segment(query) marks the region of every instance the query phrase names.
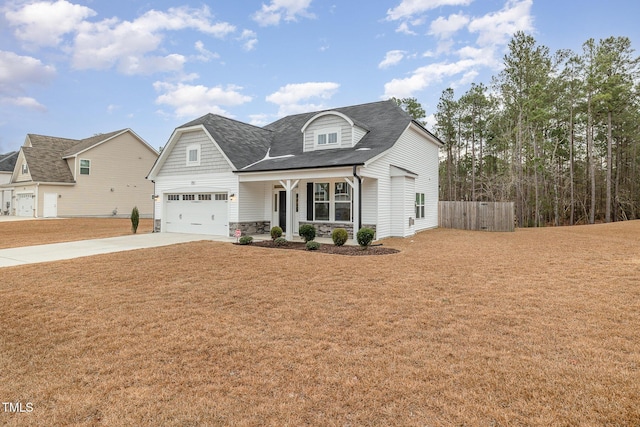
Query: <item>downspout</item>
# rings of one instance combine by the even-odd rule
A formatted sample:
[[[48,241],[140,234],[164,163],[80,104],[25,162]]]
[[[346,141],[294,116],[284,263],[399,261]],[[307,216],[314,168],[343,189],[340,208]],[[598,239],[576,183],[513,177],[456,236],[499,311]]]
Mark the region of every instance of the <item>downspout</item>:
[[[153,184],[154,188],[153,195],[153,202],[152,221],[152,233],[156,232],[155,220],[156,216],[156,201],[157,203],[156,195],[157,197],[156,190],[156,184],[154,180],[150,180]]]
[[[34,217],[37,218],[38,218],[38,214],[39,196],[39,182],[37,182],[36,185],[35,191],[34,210]]]
[[[361,229],[363,227],[362,222],[362,178],[358,175],[357,174],[357,165],[353,165],[353,175],[358,181],[358,224]],[[357,233],[358,230],[354,230],[354,234]]]

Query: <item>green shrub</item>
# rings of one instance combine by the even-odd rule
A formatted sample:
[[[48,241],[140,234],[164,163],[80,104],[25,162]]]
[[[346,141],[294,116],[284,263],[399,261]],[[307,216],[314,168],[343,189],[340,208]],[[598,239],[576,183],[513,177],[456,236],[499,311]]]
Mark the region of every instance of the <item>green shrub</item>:
[[[253,237],[251,236],[243,236],[239,238],[239,244],[243,245],[247,245],[252,243],[253,241]]]
[[[304,238],[305,242],[309,242],[314,240],[316,236],[316,230],[314,226],[310,224],[302,224],[299,228],[299,235]]]
[[[320,243],[313,241],[308,241],[306,244],[306,249],[311,251],[312,250],[317,250],[321,247]]]
[[[275,226],[271,228],[270,233],[272,240],[274,240],[282,236],[283,232],[282,228],[278,226]]]
[[[133,208],[131,215],[132,230],[133,234],[136,234],[139,223],[139,212],[137,206]]]
[[[276,237],[273,242],[275,246],[283,246],[287,244],[289,242],[285,239],[287,238],[280,237]]]
[[[343,228],[337,228],[335,229],[334,229],[331,236],[333,241],[336,246],[340,246],[344,245],[347,241],[349,236],[347,230]]]
[[[362,227],[357,233],[357,240],[358,244],[364,248],[366,248],[370,245],[374,238],[375,234],[374,230],[370,228]]]

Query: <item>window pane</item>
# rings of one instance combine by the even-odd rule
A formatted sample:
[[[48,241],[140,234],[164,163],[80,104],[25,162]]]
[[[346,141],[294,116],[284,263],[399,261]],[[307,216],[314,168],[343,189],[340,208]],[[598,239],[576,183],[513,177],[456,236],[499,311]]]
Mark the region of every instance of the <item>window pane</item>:
[[[337,202],[335,204],[335,221],[351,221],[351,203]]]
[[[335,185],[335,201],[351,201],[351,187],[348,183],[344,182],[336,182]]]
[[[329,133],[328,136],[328,143],[331,144],[336,144],[337,142],[337,133]]]
[[[189,161],[192,162],[197,162],[198,160],[198,150],[194,149],[193,150],[189,150]]]
[[[328,202],[325,202],[321,203],[315,203],[315,220],[321,220],[328,221],[329,219],[329,204]]]
[[[317,143],[318,145],[322,145],[326,144],[326,139],[327,135],[325,134],[320,134],[319,136],[318,134],[318,139]]]
[[[425,194],[424,193],[420,193],[420,204],[423,205],[424,205]]]
[[[315,186],[315,201],[328,201],[329,199],[329,184],[327,183],[316,183]]]
[[[424,218],[425,216],[425,207],[423,206],[421,206],[421,213],[420,218]]]

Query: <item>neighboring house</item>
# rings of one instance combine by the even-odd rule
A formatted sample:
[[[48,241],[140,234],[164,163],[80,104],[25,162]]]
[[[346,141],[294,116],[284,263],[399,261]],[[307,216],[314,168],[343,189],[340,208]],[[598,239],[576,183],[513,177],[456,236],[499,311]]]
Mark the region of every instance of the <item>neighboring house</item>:
[[[0,155],[0,185],[6,184],[10,182],[11,178],[16,162],[18,155],[18,151],[12,152]],[[0,188],[0,214],[6,215],[11,212],[12,202],[11,197],[12,193],[10,189],[4,189]]]
[[[129,216],[134,206],[138,207],[141,216],[151,217],[153,213],[153,185],[145,179],[146,173],[156,160],[159,153],[130,129],[125,129],[80,140],[28,134],[18,154],[15,166],[9,183],[0,187],[12,191],[12,215],[34,217],[109,216]]]
[[[237,228],[244,234],[269,233],[270,227],[278,225],[286,232],[287,239],[292,239],[301,224],[312,223],[320,236],[329,236],[333,228],[345,228],[351,236],[362,226],[374,228],[378,239],[393,236],[410,236],[420,230],[437,227],[439,140],[392,101],[373,103],[289,116],[261,128],[209,113],[176,129],[147,177],[155,183],[155,228],[164,232],[185,232],[232,236]]]

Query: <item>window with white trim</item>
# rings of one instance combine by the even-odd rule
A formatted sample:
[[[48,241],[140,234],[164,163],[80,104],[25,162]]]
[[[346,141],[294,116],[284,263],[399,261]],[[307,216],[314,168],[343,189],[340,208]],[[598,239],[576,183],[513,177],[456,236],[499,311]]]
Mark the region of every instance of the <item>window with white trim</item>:
[[[336,182],[334,186],[334,215],[335,221],[351,221],[352,189],[350,185],[346,182]]]
[[[90,175],[90,167],[91,161],[87,159],[80,159],[80,174],[83,175]]]
[[[186,152],[186,166],[199,166],[201,158],[201,148],[200,144],[192,144],[187,147]]]
[[[313,221],[319,221],[352,222],[353,201],[351,185],[345,181],[334,181],[336,182],[313,183],[314,190],[313,205]]]
[[[329,129],[323,129],[315,132],[315,148],[334,148],[340,144],[340,137],[341,133],[339,128],[333,128]]]
[[[27,174],[28,172],[28,167],[26,163],[23,163],[22,166],[22,174]]]
[[[415,217],[416,219],[425,217],[425,194],[423,193],[416,193],[415,210]]]
[[[314,183],[314,220],[319,221],[328,221],[330,216],[330,188],[329,183]]]

